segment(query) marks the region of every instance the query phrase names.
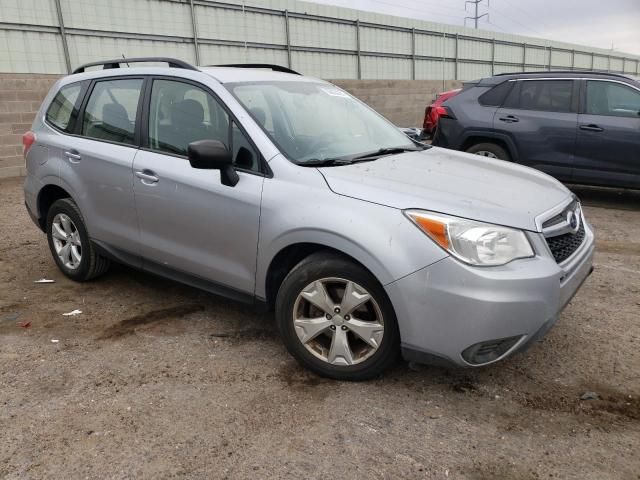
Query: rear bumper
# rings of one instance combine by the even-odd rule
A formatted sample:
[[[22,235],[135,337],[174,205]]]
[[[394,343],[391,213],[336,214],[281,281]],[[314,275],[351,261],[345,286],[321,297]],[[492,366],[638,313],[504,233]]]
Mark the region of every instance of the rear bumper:
[[[595,238],[589,227],[583,246],[569,264],[561,266],[546,255],[515,261],[505,266],[486,268],[471,267],[449,257],[386,286],[386,290],[395,308],[400,330],[403,354],[407,360],[428,363],[470,367],[490,364],[525,349],[548,332],[556,322],[561,312],[591,272]],[[475,352],[483,352],[494,344],[503,346],[496,349],[493,356],[473,356]]]
[[[31,175],[27,175],[23,186],[24,194],[25,206],[28,213],[33,222],[35,223],[38,228],[44,231],[44,224],[43,219],[40,218],[38,214],[37,201],[37,196],[40,189],[39,183]]]

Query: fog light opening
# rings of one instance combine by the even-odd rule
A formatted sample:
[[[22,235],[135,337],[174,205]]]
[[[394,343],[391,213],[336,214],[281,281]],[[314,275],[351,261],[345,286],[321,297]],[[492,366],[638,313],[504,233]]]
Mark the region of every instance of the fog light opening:
[[[515,337],[510,337],[485,341],[473,345],[469,347],[462,352],[462,356],[464,360],[473,365],[482,365],[497,360],[510,350],[523,336],[513,336]]]

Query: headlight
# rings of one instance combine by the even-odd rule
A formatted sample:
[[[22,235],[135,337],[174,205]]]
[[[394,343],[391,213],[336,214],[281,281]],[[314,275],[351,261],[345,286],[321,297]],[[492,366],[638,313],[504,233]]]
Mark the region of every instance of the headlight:
[[[534,252],[523,231],[506,227],[420,210],[406,210],[405,215],[412,221],[426,234],[441,247],[460,260],[471,265],[484,266],[492,266],[503,265],[519,258],[534,257]]]

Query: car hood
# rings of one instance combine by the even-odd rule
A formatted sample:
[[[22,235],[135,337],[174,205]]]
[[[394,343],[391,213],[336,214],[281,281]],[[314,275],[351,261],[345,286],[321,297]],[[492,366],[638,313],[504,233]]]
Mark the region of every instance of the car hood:
[[[486,222],[534,231],[538,230],[534,218],[566,200],[571,194],[562,184],[544,173],[512,163],[440,148],[433,147],[423,151],[408,152],[350,165],[319,168],[331,190],[338,194],[399,209],[418,208]]]

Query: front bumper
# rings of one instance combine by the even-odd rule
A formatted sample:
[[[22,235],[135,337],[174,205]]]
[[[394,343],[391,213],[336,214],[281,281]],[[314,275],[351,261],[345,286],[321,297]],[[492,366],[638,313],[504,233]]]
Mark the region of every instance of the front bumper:
[[[453,258],[449,257],[385,286],[396,312],[401,336],[403,355],[408,360],[426,363],[462,366],[479,366],[495,362],[526,348],[534,341],[541,338],[556,322],[561,312],[591,272],[594,249],[594,235],[588,225],[584,242],[571,258],[559,266],[546,252],[529,259],[518,260],[504,266],[483,268],[468,266]],[[494,342],[501,339],[511,339],[507,349],[488,361],[469,362],[462,353],[473,346]],[[546,246],[541,237],[533,248],[541,252]]]

